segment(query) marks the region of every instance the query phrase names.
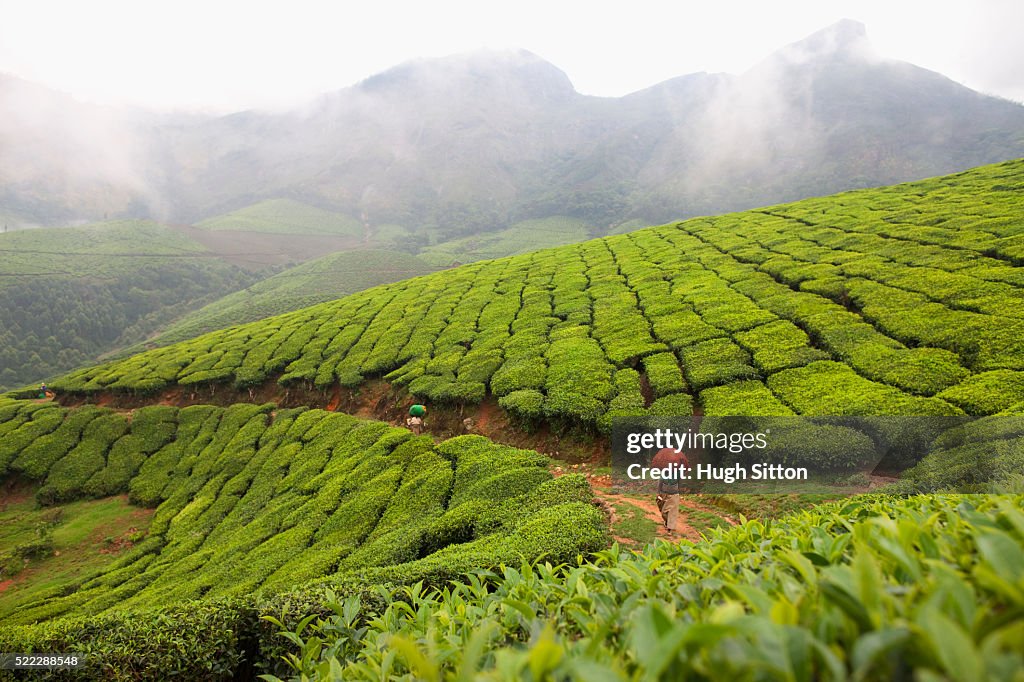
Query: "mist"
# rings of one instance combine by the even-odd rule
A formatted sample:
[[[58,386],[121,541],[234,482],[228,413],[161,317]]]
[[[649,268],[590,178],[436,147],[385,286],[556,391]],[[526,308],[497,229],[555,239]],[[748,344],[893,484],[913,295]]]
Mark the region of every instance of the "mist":
[[[367,234],[391,225],[448,238],[504,228],[519,220],[558,216],[580,219],[604,229],[628,220],[659,222],[696,215],[743,209],[807,196],[925,177],[1021,155],[1024,107],[985,97],[929,71],[877,56],[858,22],[843,21],[779,50],[741,74],[691,74],[621,98],[581,96],[562,70],[525,50],[482,51],[407,62],[348,87],[282,109],[244,111],[224,116],[159,112],[92,105],[15,78],[0,78],[0,218],[16,228],[130,217],[187,225],[268,199],[285,198],[350,216],[364,223]]]

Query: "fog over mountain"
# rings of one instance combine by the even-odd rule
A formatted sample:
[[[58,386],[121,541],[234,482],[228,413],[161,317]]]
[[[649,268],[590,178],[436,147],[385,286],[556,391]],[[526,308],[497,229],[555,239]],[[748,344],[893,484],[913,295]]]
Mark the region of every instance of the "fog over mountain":
[[[875,55],[859,23],[846,20],[781,49],[742,75],[692,73],[616,99],[580,95],[560,69],[526,51],[480,52],[405,64],[282,113],[249,111],[221,117],[161,114],[97,108],[11,77],[0,78],[0,219],[14,226],[47,225],[115,217],[149,217],[173,223],[190,223],[271,198],[292,199],[361,218],[371,233],[378,225],[397,224],[450,236],[500,228],[519,220],[556,215],[579,217],[603,229],[633,218],[655,222],[936,175],[1024,155],[1024,106],[977,93],[934,72]]]

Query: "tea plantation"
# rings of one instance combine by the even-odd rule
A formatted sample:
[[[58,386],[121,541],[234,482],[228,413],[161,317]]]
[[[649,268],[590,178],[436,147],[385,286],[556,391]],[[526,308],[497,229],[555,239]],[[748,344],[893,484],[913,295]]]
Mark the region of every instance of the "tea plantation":
[[[772,523],[749,522],[736,528],[711,531],[701,543],[658,544],[628,556],[614,548],[579,566],[531,565],[477,573],[442,589],[399,588],[387,591],[371,617],[357,617],[357,598],[337,599],[334,614],[297,634],[304,645],[292,659],[293,671],[309,680],[450,679],[627,681],[632,680],[1017,680],[1024,669],[1024,584],[1024,497],[917,497],[903,500],[876,497],[825,506]]]
[[[146,344],[164,345],[191,338],[207,332],[295,310],[338,298],[370,287],[432,272],[434,269],[418,258],[399,251],[368,250],[335,252],[299,265],[262,280],[242,290],[234,292],[180,318],[163,330],[155,338],[147,339]],[[145,350],[140,343],[135,352]]]
[[[157,507],[147,536],[104,571],[36,602],[0,610],[5,625],[78,615],[162,609],[179,602],[280,593],[325,576],[353,584],[443,582],[477,567],[543,556],[562,562],[606,545],[605,519],[590,503],[591,489],[579,475],[553,479],[541,454],[494,444],[480,436],[464,436],[435,445],[430,436],[415,437],[405,429],[322,411],[239,404],[230,408],[146,406],[129,416],[93,406],[70,410],[31,402],[6,400],[0,403],[0,479],[13,474],[41,482],[36,499],[44,505],[126,492],[135,504]],[[10,637],[45,638],[48,628],[0,633],[0,649],[13,651]]]
[[[53,674],[54,679],[267,679],[524,680],[1020,680],[1024,666],[1024,419],[994,419],[1024,411],[1024,159],[941,178],[666,225],[429,274],[74,372],[52,384],[76,408],[0,397],[0,481],[29,481],[40,506],[126,494],[132,503],[156,509],[144,538],[103,570],[24,604],[0,601],[0,651],[86,653],[88,670]],[[629,555],[609,542],[606,516],[591,503],[594,491],[580,475],[551,476],[546,456],[468,435],[440,442],[387,424],[319,410],[252,404],[257,388],[293,387],[326,392],[361,386],[373,377],[431,403],[467,408],[494,399],[515,424],[602,438],[616,415],[973,415],[986,418],[949,433],[886,494],[864,495],[770,521],[741,519],[738,526],[709,530],[699,542],[657,543]],[[250,400],[227,407],[150,405],[126,412],[88,404],[125,394],[132,404],[167,402],[183,387],[200,396],[251,389]],[[1003,494],[952,495],[950,486]]]
[[[325,389],[335,385],[356,386],[377,375],[433,403],[473,404],[493,394],[503,408],[525,422],[605,429],[614,414],[687,414],[697,405],[710,414],[985,414],[1019,410],[1024,401],[1024,208],[1024,161],[1014,161],[937,179],[684,222],[467,266],[364,291],[337,301],[229,329],[69,375],[54,384],[63,393],[89,394],[106,391],[144,394],[176,385],[191,386],[227,382],[241,388],[269,381]]]

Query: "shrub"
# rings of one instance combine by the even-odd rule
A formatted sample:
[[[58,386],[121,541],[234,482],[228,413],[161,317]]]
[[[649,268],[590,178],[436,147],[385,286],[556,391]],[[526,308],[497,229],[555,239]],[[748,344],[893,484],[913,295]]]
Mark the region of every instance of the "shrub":
[[[596,424],[597,419],[606,411],[605,404],[593,397],[565,390],[551,389],[547,395],[544,405],[544,413],[547,418],[560,421],[564,425],[571,425],[576,422],[584,426]]]
[[[707,389],[700,393],[701,402],[707,415],[722,416],[785,416],[795,414],[792,410],[784,404],[760,381],[750,380]]]
[[[30,415],[31,419],[19,424],[21,415],[10,423],[16,424],[17,428],[4,434],[0,444],[0,476],[4,475],[7,469],[25,448],[51,433],[61,425],[64,420],[65,411],[57,407],[48,407],[47,409],[32,411]]]
[[[779,320],[735,334],[735,341],[752,353],[754,364],[766,375],[784,369],[802,366],[817,360],[829,359],[828,353],[810,346],[810,340],[805,332],[787,320]]]
[[[1001,611],[1012,600],[995,579],[978,581],[972,571],[1000,576],[1008,575],[1006,560],[1023,542],[1012,526],[1019,517],[1018,500],[949,497],[897,498],[880,496],[827,505],[768,524],[752,521],[735,528],[711,530],[699,543],[657,543],[638,553],[609,550],[584,563],[528,565],[474,573],[434,589],[395,588],[381,591],[382,605],[367,610],[378,615],[356,630],[352,608],[341,608],[302,638],[310,643],[296,654],[294,673],[312,678],[378,679],[385,664],[400,675],[445,677],[458,675],[575,679],[603,676],[609,679],[710,677],[744,679],[757,677],[783,645],[791,655],[776,666],[792,677],[887,679],[898,677],[985,679],[1007,677],[1024,664],[1024,656],[1009,642],[1017,626],[1013,619],[993,625],[999,645],[988,648],[971,627],[975,613]],[[836,651],[861,651],[891,631],[887,653],[856,658],[835,656]],[[970,597],[968,610],[935,596],[950,588]],[[790,605],[786,626],[764,608],[782,603]],[[725,589],[702,589],[702,577],[712,572]],[[708,636],[696,648],[688,639],[696,627]],[[609,639],[591,634],[615,628],[620,636]],[[636,648],[652,636],[661,648]],[[379,646],[383,636],[399,645],[393,649]],[[942,648],[955,640],[958,656]],[[759,576],[756,589],[749,586],[751,572]],[[823,618],[836,626],[822,632]]]
[[[528,422],[538,421],[543,415],[542,407],[544,402],[544,395],[538,391],[530,389],[521,389],[507,394],[499,399],[499,406],[511,414]]]
[[[544,387],[547,370],[547,364],[543,357],[536,356],[521,357],[506,359],[491,379],[491,390],[495,395],[502,396],[516,391],[529,389],[536,390]]]
[[[725,332],[704,322],[699,315],[691,311],[684,311],[651,320],[655,336],[659,340],[665,342],[672,348],[678,350],[706,340],[725,336]]]
[[[675,355],[671,353],[659,353],[654,355],[650,355],[643,358],[643,365],[654,396],[658,398],[673,393],[686,392],[686,385]]]
[[[961,413],[959,409],[940,399],[911,396],[891,387],[861,377],[848,367],[839,363],[821,360],[803,367],[781,371],[768,378],[768,385],[772,391],[800,414],[815,415],[899,415],[903,414],[938,415],[949,415]]]
[[[758,378],[757,372],[750,364],[750,355],[729,339],[713,339],[682,349],[680,352],[687,379],[694,390],[699,391],[709,387],[739,380]]]
[[[646,411],[646,414],[650,416],[663,416],[667,417],[680,416],[689,416],[693,414],[693,397],[687,394],[672,394],[655,400]]]
[[[11,465],[13,469],[20,471],[30,478],[41,479],[48,474],[50,467],[77,445],[83,431],[89,423],[105,412],[97,408],[84,408],[68,412],[62,423],[50,433],[36,439],[21,452]]]
[[[963,409],[970,414],[979,415],[993,414],[1007,409],[1024,400],[1024,372],[1005,370],[996,370],[975,375],[939,393],[937,397],[952,403]]]

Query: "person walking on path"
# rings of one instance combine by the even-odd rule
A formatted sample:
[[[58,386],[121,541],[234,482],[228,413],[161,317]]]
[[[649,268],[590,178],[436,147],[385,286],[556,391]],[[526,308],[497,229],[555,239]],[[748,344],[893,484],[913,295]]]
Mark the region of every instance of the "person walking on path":
[[[679,478],[664,478],[659,480],[656,500],[658,508],[661,513],[665,527],[670,533],[674,533],[677,528],[679,515],[681,482]],[[656,453],[651,463],[651,468],[665,468],[674,465],[678,467],[689,466],[688,459],[684,453],[676,451],[672,448],[663,448]]]

